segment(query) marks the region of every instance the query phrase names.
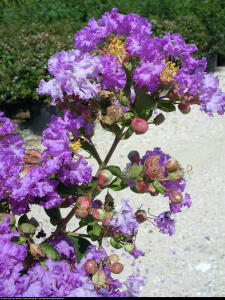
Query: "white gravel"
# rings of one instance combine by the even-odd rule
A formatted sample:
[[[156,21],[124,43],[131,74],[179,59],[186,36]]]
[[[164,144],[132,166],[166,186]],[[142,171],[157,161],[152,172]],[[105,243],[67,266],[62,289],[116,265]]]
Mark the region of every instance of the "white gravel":
[[[125,278],[139,267],[141,276],[146,276],[146,284],[142,289],[141,296],[166,296],[170,297],[175,296],[202,297],[225,296],[225,218],[225,141],[224,137],[225,131],[225,125],[224,116],[209,117],[195,106],[189,115],[183,115],[179,111],[167,114],[165,123],[157,127],[152,125],[147,134],[140,136],[133,135],[129,140],[120,143],[109,164],[117,164],[123,169],[128,161],[127,155],[130,150],[138,150],[141,155],[155,147],[161,147],[164,152],[176,157],[183,167],[192,166],[191,178],[187,177],[187,184],[186,191],[191,194],[193,203],[190,209],[183,209],[183,213],[176,214],[176,233],[171,237],[162,234],[148,222],[141,224],[137,239],[137,245],[146,255],[136,260],[135,266],[130,266],[134,259],[122,256],[121,261],[125,262],[125,270],[118,278]],[[136,209],[142,204],[145,209],[150,208],[152,213],[156,215],[163,211],[168,210],[168,199],[161,197],[151,197],[146,194],[142,195],[132,193],[128,188],[120,192],[111,192],[115,196],[119,209],[120,199],[131,199],[132,206]],[[102,130],[98,125],[93,139],[102,158],[106,155],[112,137],[110,133]],[[41,208],[34,206],[30,215],[37,216],[42,221],[46,231],[50,232],[51,228]],[[23,130],[22,134],[28,142],[29,147],[39,144],[40,138],[31,134],[29,130]],[[220,80],[221,87],[225,92],[225,67],[220,67],[215,74]],[[76,226],[74,221],[67,226],[70,230]],[[96,163],[90,160],[90,163],[96,171]],[[63,209],[63,216],[67,213],[68,209]],[[100,194],[99,198],[103,199]]]

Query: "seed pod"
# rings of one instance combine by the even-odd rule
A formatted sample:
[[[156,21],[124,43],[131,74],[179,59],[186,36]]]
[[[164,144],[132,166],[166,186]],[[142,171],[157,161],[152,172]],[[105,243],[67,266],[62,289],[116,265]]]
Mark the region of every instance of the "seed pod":
[[[119,260],[119,256],[116,254],[111,254],[109,257],[110,261],[113,262],[118,262]]]
[[[40,257],[44,257],[45,255],[45,253],[43,249],[40,245],[34,243],[30,243],[30,252],[33,257],[34,255],[34,257],[37,261]]]
[[[94,274],[98,271],[98,266],[96,262],[96,261],[93,260],[93,259],[89,259],[85,262],[84,267],[87,272],[88,273],[93,275]]]
[[[184,178],[184,172],[183,168],[179,168],[176,172],[168,173],[167,179],[172,181],[176,181],[180,180]]]
[[[170,198],[172,203],[175,204],[179,204],[183,201],[183,197],[181,193],[176,191],[172,191],[170,194]]]
[[[182,103],[179,103],[178,107],[180,111],[184,114],[188,114],[191,110],[191,109],[190,105],[184,102],[180,102]]]
[[[118,262],[114,262],[113,264],[109,265],[109,269],[112,273],[117,274],[121,273],[123,270],[124,269],[124,265]]]
[[[93,209],[92,214],[92,215],[95,219],[99,221],[103,221],[104,220],[106,215],[105,214],[104,210],[99,208],[97,209]]]
[[[148,190],[151,196],[158,196],[159,194],[159,193],[153,185],[152,182],[149,186]]]
[[[98,184],[101,186],[103,186],[111,181],[112,177],[113,177],[111,172],[109,170],[105,169],[103,170],[98,172]]]
[[[158,126],[159,125],[163,123],[165,119],[164,115],[161,113],[159,114],[154,118],[153,123]]]
[[[142,222],[146,221],[147,217],[147,215],[145,211],[143,210],[140,210],[136,211],[135,215],[136,219],[139,224],[144,223]]]
[[[137,135],[144,134],[148,129],[148,124],[146,120],[139,118],[134,118],[136,119],[132,119],[131,123],[131,127],[133,130]]]
[[[135,163],[139,164],[140,160],[140,155],[138,151],[130,151],[128,154],[128,159],[132,162],[130,163]]]
[[[105,285],[107,281],[107,277],[104,271],[101,269],[102,270],[98,270],[92,277],[92,280],[93,284],[97,286],[97,287],[100,286],[100,288],[103,284],[103,286]]]
[[[178,161],[171,159],[170,159],[166,162],[165,167],[165,168],[169,173],[174,172],[176,172],[178,170],[179,166],[179,165]]]
[[[107,212],[111,212],[113,211],[115,207],[114,206],[114,199],[108,191],[105,197],[104,208],[104,210]]]

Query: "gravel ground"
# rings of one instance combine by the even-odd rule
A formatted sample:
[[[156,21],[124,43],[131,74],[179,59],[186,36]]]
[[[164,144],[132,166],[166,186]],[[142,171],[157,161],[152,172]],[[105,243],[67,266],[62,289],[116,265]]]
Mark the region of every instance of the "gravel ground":
[[[138,150],[142,156],[146,150],[150,150],[157,146],[162,148],[164,152],[176,157],[183,167],[192,166],[192,171],[189,178],[188,173],[186,191],[191,194],[193,203],[191,209],[183,209],[183,213],[176,214],[176,233],[172,236],[163,235],[148,222],[141,224],[137,239],[137,245],[146,255],[133,262],[132,258],[121,253],[121,261],[125,263],[125,270],[118,278],[125,278],[134,271],[140,272],[140,276],[146,276],[146,284],[142,289],[141,296],[186,296],[191,297],[195,296],[202,297],[225,296],[224,280],[225,276],[225,224],[224,220],[225,210],[225,141],[224,137],[225,129],[224,116],[209,117],[195,106],[189,115],[184,115],[179,112],[167,114],[165,123],[157,127],[153,125],[146,134],[142,136],[133,135],[128,141],[121,141],[109,164],[116,164],[124,168],[127,162],[127,153],[131,150]],[[152,213],[156,215],[163,211],[168,210],[168,202],[165,198],[134,194],[128,188],[120,192],[111,192],[116,197],[119,209],[120,199],[131,199],[132,207],[137,208],[142,204],[145,209],[150,208]],[[108,142],[112,140],[110,133],[104,131],[97,126],[94,141],[102,158],[107,154]],[[45,231],[49,232],[53,229],[49,224],[48,219],[44,214],[42,208],[34,206],[30,215],[37,216],[42,220]],[[34,135],[27,129],[20,132],[30,147],[39,146],[41,137]],[[215,74],[220,80],[221,87],[225,92],[225,67],[220,67]],[[90,163],[96,171],[96,163],[90,159]],[[74,224],[69,222],[68,229],[76,228]],[[67,214],[68,210],[63,208],[63,216]],[[109,252],[114,250],[108,248]]]

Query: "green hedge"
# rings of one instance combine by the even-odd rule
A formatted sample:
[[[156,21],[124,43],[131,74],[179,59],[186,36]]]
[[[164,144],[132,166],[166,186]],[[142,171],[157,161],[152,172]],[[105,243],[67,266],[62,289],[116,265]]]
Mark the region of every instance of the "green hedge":
[[[133,12],[148,18],[152,26],[153,35],[162,36],[168,32],[181,34],[187,43],[195,43],[200,50],[194,54],[198,58],[211,52],[216,52],[225,55],[225,9],[224,0],[162,0],[158,1],[152,0],[109,0],[8,0],[0,1],[0,103],[15,101],[15,100],[34,101],[38,99],[45,99],[36,93],[36,89],[42,77],[47,80],[50,78],[47,71],[47,62],[50,56],[62,50],[67,50],[73,48],[74,41],[73,39],[75,32],[85,25],[90,17],[94,16],[97,20],[105,11],[109,11],[114,7],[118,7],[120,12],[125,14]]]

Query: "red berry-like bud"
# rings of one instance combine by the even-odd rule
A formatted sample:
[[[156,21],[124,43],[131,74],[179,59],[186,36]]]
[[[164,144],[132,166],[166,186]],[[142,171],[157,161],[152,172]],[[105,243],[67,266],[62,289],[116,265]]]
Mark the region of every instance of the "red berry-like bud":
[[[191,109],[190,105],[186,104],[188,103],[182,102],[180,103],[179,103],[178,107],[180,111],[184,114],[188,114],[191,110]]]
[[[170,198],[172,203],[175,204],[179,204],[183,201],[183,197],[181,193],[176,191],[172,191],[170,194]]]
[[[96,261],[93,260],[93,259],[89,259],[85,262],[84,267],[87,272],[88,273],[93,275],[94,274],[98,271],[98,266],[96,262]]]
[[[139,118],[134,118],[136,119],[132,119],[131,123],[131,127],[133,130],[137,135],[144,134],[148,129],[148,124],[146,120]]]
[[[104,186],[107,182],[108,184],[112,178],[112,174],[109,170],[105,169],[103,170],[98,172],[98,183],[100,186]]]
[[[131,162],[131,163],[135,163],[139,164],[140,160],[140,156],[138,151],[131,151],[128,153],[128,157]]]
[[[76,199],[76,204],[77,208],[84,210],[87,210],[88,212],[91,211],[92,207],[91,201],[90,198],[86,197],[78,197],[77,201]]]
[[[103,209],[97,208],[99,209],[94,209],[93,208],[92,215],[95,219],[99,221],[103,221],[104,220],[106,215]]]
[[[143,193],[147,191],[148,189],[148,185],[143,181],[138,181],[135,186],[135,187],[137,191],[138,192]]]
[[[159,193],[153,185],[152,182],[149,186],[148,191],[151,195],[152,196],[158,196]]]
[[[135,249],[136,251],[136,246],[134,244],[130,243],[126,243],[124,246],[124,250],[129,253],[131,254],[134,253]]]
[[[89,213],[89,211],[85,209],[77,208],[75,211],[75,215],[80,218],[86,218]]]
[[[154,118],[153,123],[158,126],[159,125],[163,123],[165,119],[164,115],[161,113],[159,114]]]
[[[147,217],[147,215],[145,211],[143,210],[140,210],[136,211],[135,215],[136,219],[139,224],[144,223],[142,222],[146,221]]]
[[[171,159],[172,160],[168,160],[165,165],[165,169],[170,173],[172,172],[176,172],[178,170],[179,166],[179,165],[178,161]]]
[[[123,271],[124,265],[118,262],[114,262],[113,264],[109,265],[109,269],[112,273],[117,274],[121,273]]]
[[[119,256],[116,254],[111,254],[109,257],[110,261],[113,262],[118,262],[119,260]]]

